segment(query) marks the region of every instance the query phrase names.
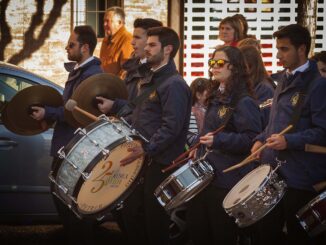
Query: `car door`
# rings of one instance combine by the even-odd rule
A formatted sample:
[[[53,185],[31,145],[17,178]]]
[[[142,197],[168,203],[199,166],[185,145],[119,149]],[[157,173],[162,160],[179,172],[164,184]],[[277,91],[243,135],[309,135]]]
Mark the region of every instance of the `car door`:
[[[56,211],[50,194],[48,174],[49,173],[52,160],[49,155],[53,130],[52,128],[40,134],[29,136],[18,135],[7,130],[0,118],[0,213],[1,219],[10,219],[13,217],[28,217],[44,215],[54,215]],[[6,103],[10,103],[10,101],[15,94],[25,88],[37,84],[30,80],[20,77],[2,73],[0,76],[0,113]]]

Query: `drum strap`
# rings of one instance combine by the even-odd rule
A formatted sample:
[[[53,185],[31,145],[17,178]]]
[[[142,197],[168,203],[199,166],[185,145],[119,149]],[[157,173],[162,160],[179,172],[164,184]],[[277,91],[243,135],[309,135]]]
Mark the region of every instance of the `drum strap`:
[[[140,104],[148,98],[152,92],[154,92],[157,88],[171,77],[175,75],[179,74],[176,70],[175,72],[166,74],[163,75],[152,84],[148,89],[143,92],[120,109],[120,111],[116,115],[120,117],[125,116],[131,113],[136,107],[136,106]],[[152,76],[148,77],[151,78]]]
[[[317,75],[311,79],[308,80],[310,81],[306,81],[304,85],[300,88],[298,95],[298,100],[295,106],[289,125],[293,125],[293,127],[291,131],[290,129],[290,133],[294,131],[298,122],[300,118],[301,113],[303,108],[305,99],[307,94],[308,94]]]

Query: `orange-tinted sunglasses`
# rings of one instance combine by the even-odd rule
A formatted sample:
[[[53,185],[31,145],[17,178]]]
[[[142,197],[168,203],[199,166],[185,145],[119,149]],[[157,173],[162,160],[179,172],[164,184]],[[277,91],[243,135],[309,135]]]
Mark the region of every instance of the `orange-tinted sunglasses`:
[[[216,65],[217,65],[218,69],[219,68],[225,67],[223,66],[227,63],[231,63],[229,61],[221,59],[216,60],[214,59],[209,59],[208,64],[211,68],[212,67]]]

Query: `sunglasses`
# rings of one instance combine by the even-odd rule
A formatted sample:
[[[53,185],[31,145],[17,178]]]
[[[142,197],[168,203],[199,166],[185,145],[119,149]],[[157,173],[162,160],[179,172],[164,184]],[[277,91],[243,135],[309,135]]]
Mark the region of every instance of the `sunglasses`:
[[[220,68],[225,67],[223,66],[227,63],[231,63],[229,61],[221,59],[216,60],[214,59],[209,59],[208,64],[210,67],[214,67],[216,64],[218,68]]]

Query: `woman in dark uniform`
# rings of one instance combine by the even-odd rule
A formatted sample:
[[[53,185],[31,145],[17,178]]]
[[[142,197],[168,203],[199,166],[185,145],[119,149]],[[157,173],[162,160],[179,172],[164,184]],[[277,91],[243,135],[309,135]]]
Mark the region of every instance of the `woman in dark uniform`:
[[[239,49],[229,46],[216,48],[211,59],[209,61],[212,87],[208,99],[208,107],[205,119],[202,137],[200,137],[200,142],[202,146],[197,153],[197,158],[202,157],[207,149],[210,151],[206,158],[215,170],[215,176],[212,182],[201,192],[188,203],[187,222],[191,238],[194,244],[226,244],[231,245],[237,243],[238,228],[233,219],[228,216],[224,210],[222,204],[225,197],[232,187],[247,173],[251,170],[250,166],[245,167],[226,173],[221,172],[225,169],[239,162],[249,155],[252,144],[252,140],[261,132],[262,128],[259,109],[255,100],[252,96],[252,88],[247,73],[244,59]],[[219,127],[226,123],[225,129],[221,132],[215,135],[210,134]],[[229,108],[233,108],[230,113]]]

